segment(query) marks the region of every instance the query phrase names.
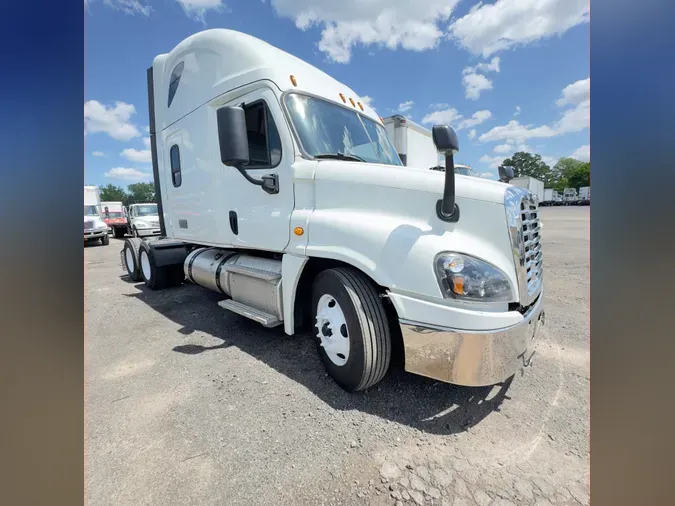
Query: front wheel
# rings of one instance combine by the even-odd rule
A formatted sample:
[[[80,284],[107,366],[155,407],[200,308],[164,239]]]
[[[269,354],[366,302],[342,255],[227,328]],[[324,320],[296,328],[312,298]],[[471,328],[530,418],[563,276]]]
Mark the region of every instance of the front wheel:
[[[103,246],[109,245],[109,237],[107,233],[101,238],[101,242]]]
[[[317,349],[327,371],[331,376],[343,389],[353,392],[366,389],[380,382],[388,370],[391,358],[391,338],[389,324],[383,303],[372,281],[362,273],[352,268],[336,268],[321,272],[314,281],[312,298],[314,333],[317,339]]]

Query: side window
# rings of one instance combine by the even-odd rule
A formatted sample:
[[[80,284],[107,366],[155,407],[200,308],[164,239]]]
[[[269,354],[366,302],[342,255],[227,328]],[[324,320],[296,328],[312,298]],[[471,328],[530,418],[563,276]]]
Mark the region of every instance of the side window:
[[[170,79],[168,98],[168,103],[167,107],[170,107],[178,87],[183,70],[184,66],[184,62],[179,62],[181,63],[177,64],[172,73]]]
[[[281,143],[279,133],[272,117],[266,105],[262,100],[248,105],[244,106],[247,128],[250,162],[247,166],[249,168],[271,168],[275,167],[280,163],[281,157]]]
[[[177,187],[181,186],[182,180],[180,158],[179,148],[178,145],[173,145],[170,149],[170,161],[171,171],[173,186]]]

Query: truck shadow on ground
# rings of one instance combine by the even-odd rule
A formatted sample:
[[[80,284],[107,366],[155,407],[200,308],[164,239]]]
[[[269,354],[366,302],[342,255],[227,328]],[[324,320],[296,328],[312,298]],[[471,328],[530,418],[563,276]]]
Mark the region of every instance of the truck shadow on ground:
[[[503,401],[509,399],[507,393],[512,379],[498,386],[470,388],[440,382],[405,372],[401,366],[393,366],[380,384],[364,392],[352,394],[344,391],[327,375],[318,355],[313,337],[308,332],[288,337],[281,327],[267,329],[252,321],[221,309],[216,303],[225,297],[206,289],[193,285],[153,292],[141,284],[136,284],[138,292],[126,295],[138,299],[182,327],[178,332],[187,338],[181,342],[175,342],[171,336],[167,337],[167,345],[177,352],[186,356],[186,360],[198,360],[201,354],[220,350],[233,346],[263,362],[285,376],[303,385],[329,406],[339,410],[358,410],[429,433],[449,435],[465,431],[479,423],[489,414],[499,410]],[[209,335],[223,341],[216,345],[202,345],[199,340],[213,342]]]

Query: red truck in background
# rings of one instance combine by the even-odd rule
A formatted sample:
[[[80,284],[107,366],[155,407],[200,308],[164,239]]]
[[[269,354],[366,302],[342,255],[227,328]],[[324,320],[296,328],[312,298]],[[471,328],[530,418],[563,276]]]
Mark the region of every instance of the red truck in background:
[[[108,227],[112,231],[114,238],[123,238],[127,231],[127,214],[122,202],[101,202],[101,216]]]

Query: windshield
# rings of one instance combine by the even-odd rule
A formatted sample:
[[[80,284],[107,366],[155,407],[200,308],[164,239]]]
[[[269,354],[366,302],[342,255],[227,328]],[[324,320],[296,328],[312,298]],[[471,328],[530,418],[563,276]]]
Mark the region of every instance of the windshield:
[[[106,218],[120,218],[124,217],[122,212],[109,211],[107,215],[106,214]]]
[[[98,214],[97,207],[93,205],[84,205],[84,216],[98,216]]]
[[[136,206],[135,211],[135,216],[150,216],[158,214],[157,205],[156,204],[152,205],[148,205]]]
[[[289,94],[285,100],[292,121],[305,151],[312,156],[341,154],[359,158],[366,162],[387,164],[401,166],[402,164],[383,126],[363,115],[325,100],[298,94]]]

